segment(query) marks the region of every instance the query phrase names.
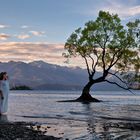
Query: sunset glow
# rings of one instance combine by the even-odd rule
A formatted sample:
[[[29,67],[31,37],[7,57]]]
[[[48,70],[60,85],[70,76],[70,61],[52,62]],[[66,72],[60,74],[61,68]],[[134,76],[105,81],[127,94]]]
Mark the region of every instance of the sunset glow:
[[[79,66],[84,67],[84,63],[81,60],[81,58],[75,58],[69,61],[69,63],[65,63],[66,59],[61,55],[64,51],[64,45],[67,39],[73,31],[79,27],[83,27],[87,21],[96,19],[100,10],[104,10],[113,13],[117,13],[122,20],[123,24],[129,21],[140,17],[140,0],[123,0],[125,1],[117,0],[110,1],[108,0],[101,1],[95,0],[89,0],[88,2],[83,0],[73,0],[69,1],[61,0],[59,3],[55,0],[46,0],[36,1],[30,0],[30,2],[27,0],[22,1],[16,0],[12,1],[8,0],[2,0],[0,6],[0,15],[1,19],[0,22],[0,61],[21,61],[28,62],[36,60],[42,60],[49,63],[61,65],[74,66]]]

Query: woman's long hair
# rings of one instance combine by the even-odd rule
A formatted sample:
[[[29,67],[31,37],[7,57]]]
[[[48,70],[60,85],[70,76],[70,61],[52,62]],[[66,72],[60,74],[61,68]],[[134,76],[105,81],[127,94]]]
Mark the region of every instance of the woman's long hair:
[[[3,80],[4,75],[8,73],[6,72],[1,72],[0,75],[0,80]]]

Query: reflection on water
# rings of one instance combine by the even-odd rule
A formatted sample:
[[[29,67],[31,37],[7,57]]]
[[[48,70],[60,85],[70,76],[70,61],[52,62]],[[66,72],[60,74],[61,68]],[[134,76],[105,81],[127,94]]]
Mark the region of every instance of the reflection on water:
[[[95,96],[95,97],[105,101],[100,103],[95,103],[85,104],[73,102],[57,102],[57,101],[77,98],[80,94],[64,93],[55,93],[55,94],[47,92],[42,94],[38,91],[31,91],[37,93],[35,94],[26,91],[26,93],[11,93],[9,104],[9,108],[8,119],[11,121],[29,121],[41,123],[44,128],[50,126],[50,128],[47,132],[48,135],[58,136],[72,140],[113,140],[139,139],[140,139],[140,97],[138,92],[137,96],[128,95],[125,93],[121,94],[120,92],[112,92],[108,95],[99,91]]]
[[[112,114],[112,117],[99,117],[99,115],[96,119],[96,114],[100,114],[102,113],[100,112],[97,113],[97,109],[95,106],[96,110],[96,111],[94,111],[94,107],[90,104],[84,104],[85,110],[89,110],[89,113],[87,121],[88,125],[89,134],[93,135],[91,139],[95,139],[112,140],[120,140],[125,139],[123,140],[130,139],[132,140],[136,139],[140,139],[140,118],[139,120],[133,119],[131,118],[137,114],[137,111],[136,114],[133,112],[133,116],[126,116],[130,114],[129,113],[132,115],[131,109],[125,110],[127,109],[122,107],[122,113],[120,117],[120,112],[118,112],[112,108],[110,109],[110,113],[107,115],[111,116]],[[124,114],[122,115],[127,117],[125,118],[121,118],[122,114]],[[131,106],[131,108],[135,108],[136,105],[132,106],[134,107]],[[113,118],[113,117],[116,113],[116,118]],[[103,110],[104,111],[106,111],[105,107]],[[100,110],[99,107],[98,109]],[[137,108],[139,108],[140,106]],[[130,110],[130,112],[128,111]],[[111,110],[112,109],[114,110]],[[135,110],[136,112],[136,109]]]
[[[3,122],[8,122],[8,120],[7,115],[3,114],[1,115],[0,116],[0,123]]]

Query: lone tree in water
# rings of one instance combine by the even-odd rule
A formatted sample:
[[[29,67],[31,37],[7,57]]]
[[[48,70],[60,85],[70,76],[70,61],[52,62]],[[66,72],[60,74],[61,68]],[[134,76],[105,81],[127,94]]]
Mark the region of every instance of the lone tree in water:
[[[66,44],[65,42],[65,47],[66,53],[64,53],[65,58],[66,57],[70,57],[75,56],[73,57],[81,56],[85,62],[87,69],[89,82],[84,86],[81,96],[76,100],[79,101],[100,101],[97,99],[93,98],[90,94],[90,89],[94,84],[102,82],[108,82],[108,83],[116,85],[124,89],[129,90],[129,84],[127,84],[127,81],[122,78],[121,74],[128,73],[129,70],[134,71],[136,67],[137,68],[137,72],[140,68],[139,61],[137,60],[140,60],[140,38],[139,34],[140,22],[139,20],[135,20],[134,22],[129,22],[124,28],[121,24],[121,21],[117,14],[113,15],[108,12],[101,11],[100,10],[99,15],[95,21],[90,21],[86,23],[84,29],[80,28],[74,31],[69,38],[68,37]],[[119,82],[111,81],[108,76],[113,76],[116,80],[117,78]],[[101,71],[103,73],[99,77],[95,76],[97,72],[97,70]],[[119,84],[122,83],[124,84]]]

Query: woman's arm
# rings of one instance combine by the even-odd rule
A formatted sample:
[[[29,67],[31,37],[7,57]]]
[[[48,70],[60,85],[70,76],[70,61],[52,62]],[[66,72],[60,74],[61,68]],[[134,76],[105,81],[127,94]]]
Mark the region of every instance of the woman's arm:
[[[0,93],[1,99],[5,99],[4,98],[2,91],[0,89]]]

